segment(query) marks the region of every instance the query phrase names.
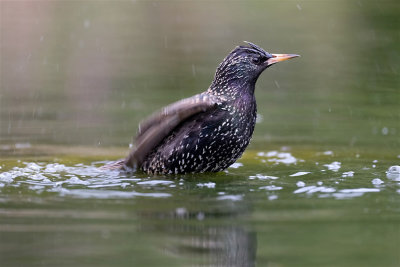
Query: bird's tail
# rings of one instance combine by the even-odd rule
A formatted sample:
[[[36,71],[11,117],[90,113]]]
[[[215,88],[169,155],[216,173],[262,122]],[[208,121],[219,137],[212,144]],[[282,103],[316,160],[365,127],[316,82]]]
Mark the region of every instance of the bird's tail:
[[[137,168],[136,164],[135,164],[131,167],[126,164],[126,159],[119,159],[121,160],[114,161],[106,164],[100,167],[99,168],[99,169],[104,170],[118,170],[123,171],[129,173],[136,172]]]
[[[104,170],[123,170],[125,165],[125,160],[123,159],[115,161],[106,164],[100,167],[99,168],[99,169]]]

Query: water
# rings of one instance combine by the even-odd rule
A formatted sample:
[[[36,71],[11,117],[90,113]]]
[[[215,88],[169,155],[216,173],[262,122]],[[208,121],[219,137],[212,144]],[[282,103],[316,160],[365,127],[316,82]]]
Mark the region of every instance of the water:
[[[3,266],[111,266],[325,266],[398,266],[400,238],[400,136],[398,22],[399,5],[393,1],[378,2],[360,1],[261,3],[220,2],[212,4],[179,2],[62,2],[1,2],[2,49],[0,95],[0,257]],[[164,105],[207,89],[217,65],[228,52],[244,40],[252,41],[271,52],[301,54],[301,58],[275,65],[261,76],[256,87],[259,114],[253,140],[242,158],[223,173],[151,177],[141,173],[127,174],[116,171],[101,171],[97,167],[128,154],[131,139],[141,118]]]

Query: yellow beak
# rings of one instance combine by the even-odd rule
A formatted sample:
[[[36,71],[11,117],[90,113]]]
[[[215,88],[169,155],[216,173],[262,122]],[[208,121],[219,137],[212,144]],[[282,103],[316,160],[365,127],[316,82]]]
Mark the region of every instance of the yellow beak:
[[[270,54],[274,57],[267,60],[268,65],[270,65],[283,61],[293,58],[298,57],[300,57],[300,55],[292,54]]]

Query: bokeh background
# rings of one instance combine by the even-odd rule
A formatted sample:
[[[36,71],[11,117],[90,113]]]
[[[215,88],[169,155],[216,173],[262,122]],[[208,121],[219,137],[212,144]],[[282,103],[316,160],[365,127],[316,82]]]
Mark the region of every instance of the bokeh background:
[[[0,139],[3,144],[28,143],[77,144],[91,146],[127,146],[135,132],[138,122],[153,111],[174,101],[206,90],[212,80],[216,67],[230,51],[244,40],[254,42],[272,53],[298,53],[301,58],[276,65],[268,70],[260,77],[256,90],[260,117],[264,120],[257,127],[252,145],[268,142],[287,144],[296,143],[326,145],[382,147],[389,149],[399,149],[399,22],[398,18],[399,4],[395,1],[197,1],[1,1],[1,121]]]

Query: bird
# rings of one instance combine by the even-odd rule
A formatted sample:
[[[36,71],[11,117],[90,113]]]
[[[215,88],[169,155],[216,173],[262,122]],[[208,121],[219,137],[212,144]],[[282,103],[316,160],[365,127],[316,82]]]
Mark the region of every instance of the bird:
[[[206,91],[168,105],[141,122],[132,149],[126,158],[103,166],[103,169],[118,169],[128,171],[135,171],[139,170],[151,175],[215,172],[223,171],[234,163],[243,153],[250,142],[256,123],[257,109],[254,91],[256,82],[262,72],[271,66],[279,62],[300,56],[295,54],[271,54],[255,44],[245,41],[246,45],[237,46],[226,56],[217,68],[213,81]]]

